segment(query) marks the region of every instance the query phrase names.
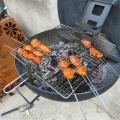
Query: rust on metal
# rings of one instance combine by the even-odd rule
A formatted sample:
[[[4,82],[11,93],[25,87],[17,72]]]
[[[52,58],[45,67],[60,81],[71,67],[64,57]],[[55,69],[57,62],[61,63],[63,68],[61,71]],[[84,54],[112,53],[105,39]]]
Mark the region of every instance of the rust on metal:
[[[14,64],[14,58],[10,53],[11,49],[9,48],[13,48],[13,49],[21,45],[21,43],[24,43],[26,39],[26,38],[20,27],[18,25],[14,19],[6,14],[4,14],[0,19],[0,98],[6,94],[4,93],[3,92],[3,88],[13,80],[18,77],[18,75],[15,69]],[[11,85],[8,89],[10,90],[16,83],[15,83]],[[9,46],[8,48],[5,46]],[[0,101],[1,103],[1,99]]]

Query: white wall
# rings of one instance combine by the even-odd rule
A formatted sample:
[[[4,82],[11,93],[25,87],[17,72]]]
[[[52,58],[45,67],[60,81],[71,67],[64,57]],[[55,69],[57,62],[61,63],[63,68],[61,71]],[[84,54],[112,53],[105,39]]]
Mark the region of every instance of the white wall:
[[[4,0],[4,3],[7,8],[8,8],[7,11],[10,16],[14,18],[20,27],[28,38],[36,34],[41,32],[52,28],[55,27],[60,24],[58,16],[57,1],[58,0]]]

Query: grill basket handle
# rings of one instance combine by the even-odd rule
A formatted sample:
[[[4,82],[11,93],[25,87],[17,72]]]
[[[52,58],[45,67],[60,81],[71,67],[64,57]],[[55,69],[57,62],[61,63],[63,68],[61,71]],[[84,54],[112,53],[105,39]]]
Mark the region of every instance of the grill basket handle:
[[[3,92],[7,94],[13,91],[14,90],[26,81],[29,79],[27,78],[21,82],[19,84],[9,91],[6,91],[6,88],[10,86],[11,84],[15,82],[21,77],[27,73],[26,71],[25,73],[24,73],[18,77],[10,83],[4,87]]]

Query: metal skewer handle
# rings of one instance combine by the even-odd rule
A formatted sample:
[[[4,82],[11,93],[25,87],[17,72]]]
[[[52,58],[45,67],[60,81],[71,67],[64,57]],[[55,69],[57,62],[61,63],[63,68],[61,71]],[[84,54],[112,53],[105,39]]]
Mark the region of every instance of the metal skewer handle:
[[[27,71],[21,75],[14,80],[10,83],[4,87],[3,92],[7,94],[13,91],[14,90],[27,80],[29,79],[27,78],[21,82],[19,84],[9,91],[6,91],[6,88],[10,86],[11,84],[15,82],[21,77],[27,73]]]
[[[76,100],[80,109],[85,120],[87,120],[86,116],[85,115],[81,106],[76,95],[70,82],[68,78],[67,79],[68,81],[73,93]]]
[[[89,82],[90,83],[88,83],[84,76],[82,76],[86,83],[87,83],[94,94],[105,108],[108,112],[108,109],[100,96],[96,89],[93,85],[89,79],[87,75],[86,76]]]

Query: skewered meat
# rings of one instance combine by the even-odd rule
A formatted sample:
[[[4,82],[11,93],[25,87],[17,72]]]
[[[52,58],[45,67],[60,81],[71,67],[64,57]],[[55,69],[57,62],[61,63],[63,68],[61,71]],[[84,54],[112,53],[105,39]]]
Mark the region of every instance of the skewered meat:
[[[29,53],[25,50],[23,48],[22,54],[25,58],[29,58]]]
[[[95,57],[100,57],[98,58],[103,57],[103,54],[94,48],[90,48],[90,54],[94,56]]]
[[[24,45],[23,48],[28,51],[31,52],[33,52],[33,47],[30,45]]]
[[[91,43],[92,42],[86,39],[82,39],[81,42],[86,48],[91,48],[92,47]]]
[[[44,57],[44,54],[38,50],[35,49],[33,52],[33,54],[39,57]]]
[[[75,69],[78,74],[82,75],[86,75],[86,68],[82,65],[83,66],[79,65],[78,66],[77,65]]]
[[[25,49],[19,48],[17,52],[22,55],[26,58],[30,57],[29,56],[29,54]]]
[[[43,44],[40,44],[39,47],[42,52],[45,52],[49,53],[50,52],[50,48],[47,46]]]
[[[63,71],[63,76],[69,79],[72,79],[74,76],[74,70],[71,68],[65,68]]]
[[[42,42],[38,41],[39,40],[35,38],[31,41],[31,45],[34,47],[38,47],[41,43]]]
[[[30,53],[28,57],[31,61],[35,56],[34,54]]]
[[[69,65],[69,63],[65,60],[63,60],[59,62],[58,65],[63,68],[67,68]]]
[[[19,48],[17,52],[22,55],[24,50],[25,49]]]
[[[39,57],[35,57],[34,56],[33,61],[35,64],[40,64],[41,63],[41,59]]]
[[[78,56],[72,55],[70,57],[70,62],[75,66],[79,65],[80,63],[80,58]]]

